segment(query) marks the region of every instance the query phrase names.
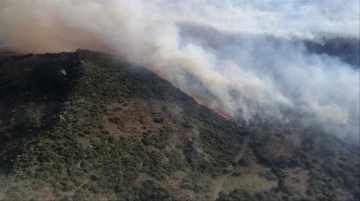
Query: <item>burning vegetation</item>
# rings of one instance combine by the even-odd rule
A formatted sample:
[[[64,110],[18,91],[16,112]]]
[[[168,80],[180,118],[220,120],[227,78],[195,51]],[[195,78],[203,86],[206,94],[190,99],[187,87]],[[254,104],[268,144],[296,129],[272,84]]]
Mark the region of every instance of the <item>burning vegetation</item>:
[[[314,128],[310,130],[295,121],[285,127],[274,126],[271,122],[260,122],[249,127],[240,127],[233,122],[215,114],[216,109],[210,111],[204,102],[196,97],[190,97],[169,83],[148,70],[129,63],[119,57],[90,51],[80,50],[74,53],[68,53],[37,55],[25,55],[0,59],[0,95],[0,170],[5,173],[0,184],[0,195],[9,200],[34,200],[38,199],[69,200],[230,200],[358,200],[359,175],[357,170],[359,166],[358,149],[346,146],[340,141]],[[62,69],[66,70],[66,75],[59,73]]]
[[[197,95],[187,93],[198,105],[203,106],[217,114],[223,118],[227,120],[229,120],[231,119],[230,115],[227,114],[223,112],[218,108],[206,103],[202,100],[199,98],[195,96]],[[159,70],[155,70],[153,67],[149,66],[143,65],[144,67],[152,72],[158,77],[162,79],[165,79],[165,77]],[[125,59],[129,60],[129,58],[125,57],[127,56],[118,52],[113,51],[109,51],[108,53],[113,56],[118,56]]]
[[[210,105],[205,104],[204,102],[195,96],[193,95],[188,95],[192,97],[195,102],[199,105],[203,106],[214,112],[220,116],[227,120],[230,120],[231,118],[230,116],[221,111],[217,108]]]

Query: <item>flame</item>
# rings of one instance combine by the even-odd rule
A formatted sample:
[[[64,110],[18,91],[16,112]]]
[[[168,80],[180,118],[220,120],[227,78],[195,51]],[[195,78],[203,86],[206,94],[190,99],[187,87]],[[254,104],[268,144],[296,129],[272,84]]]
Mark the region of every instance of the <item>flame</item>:
[[[205,103],[204,105],[203,101],[198,98],[194,96],[190,95],[198,105],[205,106]]]
[[[193,99],[198,105],[203,106],[210,110],[214,112],[226,120],[230,120],[230,116],[226,114],[217,108],[210,105],[205,104],[202,100],[194,96],[195,95],[188,94],[189,96],[193,98]],[[148,66],[145,66],[146,68],[154,73],[159,77],[163,79],[165,79],[163,75],[162,75],[160,71],[155,70],[152,68]]]
[[[205,104],[202,100],[190,94],[188,94],[189,96],[193,98],[193,99],[198,105],[203,106],[217,114],[226,120],[230,120],[230,116],[223,112],[217,108],[210,105]],[[145,65],[141,65],[143,66],[152,72],[158,77],[162,79],[165,79],[163,75],[160,71],[156,70],[150,66]],[[120,56],[126,59],[128,59],[125,55],[115,51],[112,50],[108,52],[110,53],[108,54],[113,55]]]
[[[129,61],[131,61],[129,57],[127,57],[127,55],[121,52],[112,50],[110,50],[109,49],[108,54],[114,56],[119,56],[124,58]],[[156,74],[156,76],[161,78],[164,79],[164,77],[162,73],[160,71],[156,70],[150,66],[142,64],[141,66],[143,66],[152,72]]]
[[[226,120],[230,120],[230,116],[224,113],[218,109],[213,107],[212,108],[207,106],[205,106],[216,113],[222,117]]]
[[[164,77],[161,73],[160,71],[154,70],[148,67],[145,67],[157,75],[159,78],[164,79]]]
[[[226,114],[217,108],[206,104],[200,99],[192,95],[190,95],[197,104],[205,107],[214,112],[223,118],[227,120],[230,120],[230,116]]]

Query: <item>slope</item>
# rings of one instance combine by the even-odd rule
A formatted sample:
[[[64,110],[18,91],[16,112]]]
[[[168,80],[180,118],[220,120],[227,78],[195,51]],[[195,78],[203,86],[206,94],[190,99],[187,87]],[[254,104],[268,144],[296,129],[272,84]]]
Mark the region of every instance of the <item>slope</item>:
[[[150,70],[129,63],[123,58],[93,51],[79,50],[75,52],[38,55],[17,55],[13,53],[0,57],[0,200],[183,200],[357,200],[359,196],[359,152],[357,146],[347,144],[332,136],[322,132],[320,128],[304,126],[295,114],[289,114],[290,121],[286,123],[273,122],[257,117],[242,127],[204,106],[202,102],[187,95]]]
[[[124,200],[162,200],[166,198],[193,199],[197,196],[205,200],[211,190],[210,183],[211,175],[218,175],[230,162],[243,142],[243,136],[249,134],[231,122],[202,106],[196,104],[194,100],[148,70],[132,65],[122,59],[100,53],[80,50],[74,53],[14,56],[1,60],[1,153],[1,169],[7,176],[1,186],[3,197],[7,199],[20,200],[38,199],[109,200],[117,199]],[[196,193],[183,181],[195,179]]]

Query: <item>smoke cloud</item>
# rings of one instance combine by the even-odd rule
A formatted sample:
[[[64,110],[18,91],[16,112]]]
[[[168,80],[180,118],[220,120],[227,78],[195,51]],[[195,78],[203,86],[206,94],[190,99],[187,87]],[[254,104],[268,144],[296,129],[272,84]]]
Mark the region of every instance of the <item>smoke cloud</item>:
[[[359,40],[359,2],[355,0],[332,0],[328,1],[312,0],[271,0],[267,1],[231,0],[218,1],[214,0],[156,0],[152,1],[140,0],[125,1],[117,0],[1,0],[0,5],[0,40],[6,48],[19,51],[40,53],[45,52],[72,51],[78,48],[118,52],[139,64],[149,66],[161,72],[167,79],[186,92],[192,94],[201,92],[202,87],[211,94],[211,98],[203,94],[197,94],[208,103],[235,117],[240,116],[247,120],[259,115],[268,118],[274,118],[286,121],[288,112],[296,112],[305,116],[304,121],[316,122],[327,130],[337,134],[359,138],[359,67],[345,62],[338,57],[309,51],[304,41],[322,44],[320,37],[350,37]],[[196,85],[191,77],[196,78]]]

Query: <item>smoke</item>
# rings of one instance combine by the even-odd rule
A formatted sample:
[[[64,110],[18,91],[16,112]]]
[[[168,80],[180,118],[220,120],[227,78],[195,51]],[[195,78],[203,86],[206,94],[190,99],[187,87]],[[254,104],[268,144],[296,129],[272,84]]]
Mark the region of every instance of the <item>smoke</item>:
[[[0,5],[0,41],[6,41],[7,48],[24,52],[45,52],[70,51],[80,48],[119,52],[138,64],[150,66],[159,71],[169,80],[187,93],[199,93],[200,87],[195,85],[189,77],[195,77],[203,88],[211,94],[211,98],[203,94],[197,94],[210,104],[235,117],[240,116],[248,120],[258,115],[268,118],[281,119],[285,121],[289,112],[296,112],[305,116],[304,121],[315,122],[323,126],[327,130],[335,133],[359,138],[359,68],[345,62],[338,57],[309,51],[303,40],[321,44],[320,37],[351,37],[359,41],[359,2],[355,0],[322,1],[318,0],[309,1],[305,0],[273,0],[257,2],[246,0],[226,0],[222,1],[210,0],[156,0],[152,1],[138,0],[127,1],[115,0],[31,0],[27,1],[17,0],[1,0]]]

